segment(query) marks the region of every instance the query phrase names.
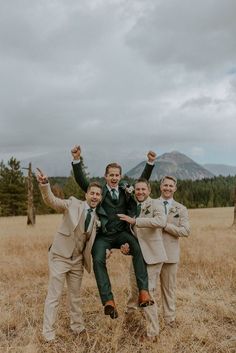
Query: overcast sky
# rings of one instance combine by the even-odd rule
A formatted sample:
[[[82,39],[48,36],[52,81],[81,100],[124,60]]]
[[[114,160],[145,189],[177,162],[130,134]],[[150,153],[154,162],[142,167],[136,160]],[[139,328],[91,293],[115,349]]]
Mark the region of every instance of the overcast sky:
[[[0,159],[6,160],[12,156],[22,159],[48,153],[60,156],[67,150],[68,157],[58,158],[59,163],[68,163],[70,158],[69,151],[74,144],[80,144],[90,169],[99,164],[102,169],[107,162],[116,161],[134,166],[136,162],[144,160],[147,151],[152,148],[159,154],[176,150],[186,154],[199,163],[220,163],[236,165],[236,1],[231,0],[42,0],[0,0]]]

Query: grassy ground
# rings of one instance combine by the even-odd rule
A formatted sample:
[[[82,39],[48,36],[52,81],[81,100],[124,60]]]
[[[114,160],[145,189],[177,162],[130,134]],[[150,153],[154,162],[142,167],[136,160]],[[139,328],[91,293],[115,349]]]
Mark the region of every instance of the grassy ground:
[[[83,306],[85,322],[89,332],[87,339],[74,338],[70,331],[66,297],[66,289],[63,295],[58,316],[58,342],[52,345],[44,342],[41,335],[43,307],[47,289],[48,272],[47,263],[47,248],[60,221],[61,215],[38,216],[34,227],[27,226],[25,217],[0,218],[0,353],[80,353],[84,352],[108,353],[145,352],[168,353],[236,353],[236,282],[235,278],[236,260],[236,229],[230,228],[233,218],[233,208],[190,210],[191,228],[191,236],[187,239],[181,239],[181,261],[178,274],[177,305],[177,328],[166,328],[160,315],[161,333],[157,343],[140,342],[140,335],[145,331],[145,322],[139,311],[133,318],[132,322],[127,322],[123,312],[128,294],[128,277],[127,270],[130,259],[116,252],[109,261],[109,270],[120,316],[116,321],[104,316],[98,295],[93,275],[85,274],[83,284]]]

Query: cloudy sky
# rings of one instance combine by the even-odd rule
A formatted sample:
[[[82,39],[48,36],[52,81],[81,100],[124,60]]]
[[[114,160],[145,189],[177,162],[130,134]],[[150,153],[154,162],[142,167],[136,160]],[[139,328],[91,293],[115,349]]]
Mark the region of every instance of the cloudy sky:
[[[46,160],[52,158],[63,164],[69,164],[71,145],[80,144],[89,169],[101,173],[106,163],[113,161],[123,163],[125,168],[143,160],[147,151],[152,148],[159,154],[176,150],[186,154],[199,163],[220,163],[236,165],[236,19],[236,0],[37,0],[0,0],[0,159],[5,161],[12,156],[22,159],[43,155]]]

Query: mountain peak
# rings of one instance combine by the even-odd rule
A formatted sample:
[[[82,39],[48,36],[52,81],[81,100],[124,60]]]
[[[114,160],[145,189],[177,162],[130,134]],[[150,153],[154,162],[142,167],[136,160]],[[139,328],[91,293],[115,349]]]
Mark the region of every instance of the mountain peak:
[[[158,157],[151,176],[151,180],[157,180],[161,179],[164,175],[172,175],[179,179],[189,179],[194,180],[206,178],[212,178],[214,175],[200,165],[195,162],[190,158],[184,154],[177,151],[168,152],[163,154]],[[140,176],[145,165],[145,162],[142,162],[132,169],[126,173],[129,177],[137,179]]]
[[[168,152],[163,154],[157,158],[157,161],[160,162],[166,162],[164,161],[175,163],[173,164],[191,163],[195,162],[187,156],[184,154],[177,151],[171,151],[173,152]]]

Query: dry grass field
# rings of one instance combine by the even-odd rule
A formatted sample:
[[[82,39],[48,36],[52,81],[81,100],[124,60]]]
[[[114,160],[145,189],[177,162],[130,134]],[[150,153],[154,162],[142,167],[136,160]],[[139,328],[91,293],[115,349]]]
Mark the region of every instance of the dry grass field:
[[[0,218],[0,353],[83,353],[87,352],[106,353],[150,352],[163,353],[236,353],[236,282],[235,278],[236,260],[236,230],[230,228],[233,218],[233,208],[220,208],[216,209],[206,209],[190,210],[191,237],[181,240],[182,252],[178,275],[177,306],[177,328],[165,328],[160,312],[161,333],[157,343],[141,342],[139,338],[145,328],[145,322],[139,312],[129,324],[125,319],[124,309],[128,293],[128,278],[127,271],[130,258],[115,252],[109,262],[109,266],[115,297],[118,303],[119,317],[116,321],[103,315],[103,311],[98,295],[93,275],[85,273],[82,290],[84,315],[89,333],[86,341],[73,337],[70,331],[66,297],[66,290],[63,295],[59,311],[58,324],[58,342],[53,345],[45,343],[41,336],[43,307],[47,289],[48,272],[47,265],[47,248],[60,221],[61,215],[38,216],[34,227],[27,226],[25,217]]]

